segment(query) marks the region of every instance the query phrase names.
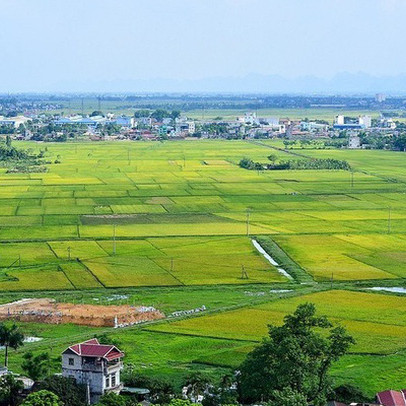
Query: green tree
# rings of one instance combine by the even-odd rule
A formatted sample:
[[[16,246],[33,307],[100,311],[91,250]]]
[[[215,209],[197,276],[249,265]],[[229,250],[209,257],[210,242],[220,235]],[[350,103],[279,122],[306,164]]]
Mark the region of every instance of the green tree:
[[[406,151],[406,134],[402,134],[396,138],[394,142],[394,147],[399,150],[404,151]]]
[[[233,374],[226,374],[221,378],[219,387],[214,387],[210,389],[209,393],[204,396],[202,403],[203,406],[233,405],[237,403],[237,394],[235,390],[231,389],[231,387],[235,380]]]
[[[272,164],[276,164],[275,163],[277,159],[277,155],[275,154],[271,154],[268,156],[268,160],[271,161]]]
[[[135,118],[148,117],[150,116],[150,110],[144,109],[140,109],[142,110],[137,110],[134,112],[134,116]]]
[[[189,387],[188,388],[188,397],[196,399],[199,395],[203,395],[206,390],[211,386],[211,381],[210,377],[198,371],[199,372],[192,372],[186,379],[185,386]]]
[[[368,403],[372,401],[372,399],[368,398],[362,391],[361,389],[350,384],[344,384],[335,388],[333,392],[333,400],[340,402],[347,403],[349,404],[353,402],[364,403]]]
[[[181,113],[179,110],[173,110],[170,115],[170,117],[174,120],[180,117]]]
[[[9,348],[16,349],[23,345],[24,339],[24,335],[16,324],[10,326],[4,323],[0,324],[0,345],[5,347],[5,359],[4,364],[7,368],[8,364],[8,354]]]
[[[75,379],[72,377],[66,377],[55,375],[47,377],[40,385],[40,388],[46,390],[50,391],[54,393],[58,396],[65,406],[82,406],[86,405],[86,386],[77,384]]]
[[[59,399],[58,396],[51,392],[46,390],[39,390],[41,391],[31,393],[22,404],[22,406],[62,406],[62,404]]]
[[[8,136],[7,134],[6,139],[6,146],[9,148],[11,148],[12,144],[12,140],[9,134]]]
[[[308,404],[306,397],[302,394],[289,388],[286,388],[281,391],[276,390],[273,395],[273,399],[269,402],[266,403],[266,406],[307,406]]]
[[[183,399],[173,399],[169,402],[169,406],[192,406],[195,404],[190,401],[191,400]]]
[[[98,405],[103,406],[125,406],[127,405],[126,398],[122,396],[116,394],[112,392],[109,392],[101,397],[99,401]]]
[[[19,401],[19,396],[22,391],[24,387],[23,382],[15,379],[13,375],[5,375],[0,378],[0,406],[14,406],[18,405]]]
[[[44,377],[47,373],[50,358],[48,353],[44,352],[37,355],[35,355],[30,351],[23,355],[24,360],[21,366],[29,378],[33,380],[33,381],[37,381]]]
[[[170,117],[170,113],[165,110],[161,109],[156,109],[151,115],[151,117],[155,119],[159,122],[162,122],[163,118],[168,117]]]
[[[269,326],[269,336],[247,356],[240,368],[239,383],[238,387],[240,399],[243,403],[252,403],[260,401],[274,401],[280,396],[300,394],[305,398],[306,402],[318,406],[324,405],[328,394],[331,390],[331,382],[328,372],[332,364],[345,354],[350,346],[354,341],[342,326],[333,327],[332,323],[324,316],[316,316],[315,304],[307,303],[298,306],[293,314],[285,316],[283,326]],[[325,329],[327,334],[320,332]]]
[[[104,116],[103,112],[98,110],[94,111],[90,114],[90,117],[100,116]]]
[[[156,404],[168,404],[175,394],[175,390],[173,386],[172,382],[162,378],[156,377],[151,377],[146,375],[142,375],[134,371],[129,365],[129,370],[125,371],[123,375],[123,379],[127,386],[146,388],[150,391],[149,397],[152,402]]]

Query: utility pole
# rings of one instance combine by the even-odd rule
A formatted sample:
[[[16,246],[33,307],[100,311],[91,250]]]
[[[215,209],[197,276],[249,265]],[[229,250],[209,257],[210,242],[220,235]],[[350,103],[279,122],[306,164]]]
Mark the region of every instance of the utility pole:
[[[249,279],[248,275],[245,269],[245,268],[243,264],[241,267],[241,279]]]
[[[388,212],[388,234],[392,233],[391,232],[391,208],[389,205]]]
[[[116,224],[114,224],[113,227],[113,255],[116,255]]]
[[[352,169],[351,171],[351,187],[355,186],[354,185],[354,173]]]
[[[246,214],[246,233],[248,237],[250,233],[249,226],[250,228],[250,213],[249,209],[247,209]]]
[[[172,257],[171,259],[170,272],[173,272],[174,268],[174,260]]]
[[[71,248],[69,245],[67,249],[68,253],[68,259],[70,262],[71,258]]]
[[[20,268],[21,266],[21,254],[19,254],[18,262],[19,266]]]

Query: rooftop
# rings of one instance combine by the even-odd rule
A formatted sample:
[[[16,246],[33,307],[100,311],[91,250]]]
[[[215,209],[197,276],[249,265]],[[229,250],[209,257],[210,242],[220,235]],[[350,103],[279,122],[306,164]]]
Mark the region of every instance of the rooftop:
[[[77,344],[73,345],[63,352],[70,351],[75,353],[80,356],[90,357],[103,358],[109,361],[112,360],[123,357],[124,353],[119,350],[118,348],[113,345],[106,345],[100,344],[98,340],[96,338]]]

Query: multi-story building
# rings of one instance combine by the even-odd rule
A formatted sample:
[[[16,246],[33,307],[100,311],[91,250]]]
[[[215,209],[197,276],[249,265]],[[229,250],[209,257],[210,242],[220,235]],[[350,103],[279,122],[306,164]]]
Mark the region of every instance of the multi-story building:
[[[122,388],[120,377],[120,373],[123,367],[121,359],[125,354],[113,345],[101,345],[97,339],[92,339],[72,346],[66,349],[62,354],[62,375],[66,377],[73,377],[77,383],[86,385],[88,389],[89,399],[91,403],[96,403],[101,396],[108,392],[112,392],[119,393]]]
[[[370,128],[371,126],[372,121],[371,116],[363,115],[364,116],[359,116],[359,117],[358,121],[361,126],[364,126],[364,128]]]
[[[335,119],[335,124],[339,125],[343,125],[345,124],[345,120],[343,115],[337,115]]]

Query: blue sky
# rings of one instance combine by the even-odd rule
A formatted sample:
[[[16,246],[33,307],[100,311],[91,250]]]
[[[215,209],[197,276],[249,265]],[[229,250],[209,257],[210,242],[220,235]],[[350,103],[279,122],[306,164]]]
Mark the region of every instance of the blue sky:
[[[275,74],[290,78],[307,75],[328,78],[340,72],[363,72],[373,75],[397,75],[406,72],[406,55],[404,51],[406,0],[0,0],[0,91],[66,90],[90,83],[160,78],[182,80],[193,80],[211,77],[243,77],[250,74],[271,75]]]

